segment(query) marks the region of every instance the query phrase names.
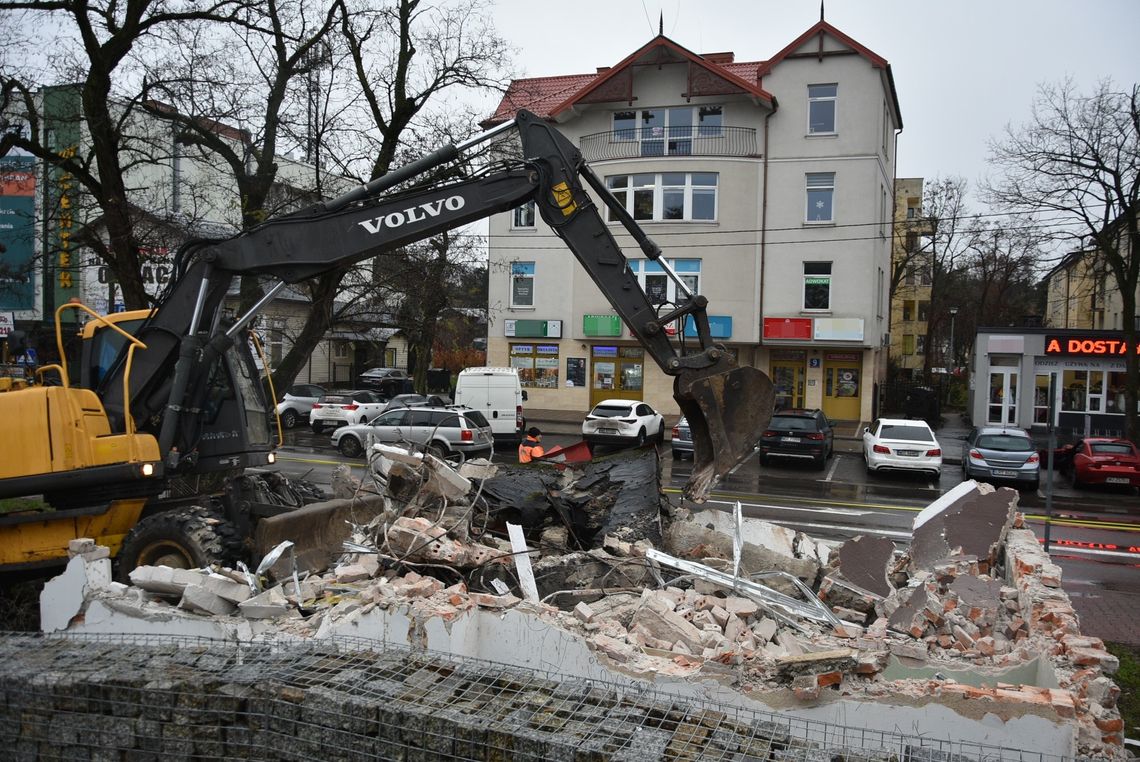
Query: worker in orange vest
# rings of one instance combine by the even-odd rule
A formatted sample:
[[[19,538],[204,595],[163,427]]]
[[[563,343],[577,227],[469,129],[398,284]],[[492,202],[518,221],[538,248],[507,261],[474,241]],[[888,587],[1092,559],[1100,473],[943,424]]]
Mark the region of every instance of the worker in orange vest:
[[[541,437],[541,431],[536,427],[532,427],[528,430],[526,439],[520,444],[518,452],[519,463],[530,463],[532,459],[541,457],[546,453],[540,443]]]

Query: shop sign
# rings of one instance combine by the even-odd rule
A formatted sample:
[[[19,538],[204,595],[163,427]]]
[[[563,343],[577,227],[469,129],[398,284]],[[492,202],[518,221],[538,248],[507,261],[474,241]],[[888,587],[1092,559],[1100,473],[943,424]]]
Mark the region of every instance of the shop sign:
[[[824,359],[831,361],[853,362],[857,362],[861,359],[859,353],[849,352],[826,352],[824,355]]]
[[[587,336],[606,336],[615,337],[621,335],[622,326],[620,318],[615,315],[590,315],[588,314],[583,316],[583,333]]]
[[[864,320],[857,318],[817,318],[814,322],[814,339],[822,341],[862,341],[864,337]]]
[[[812,326],[813,322],[812,318],[767,317],[763,318],[763,338],[770,340],[810,340],[812,336]]]
[[[1045,344],[1045,354],[1059,356],[1122,356],[1127,354],[1127,344],[1122,338],[1055,336],[1047,334]],[[1140,342],[1134,348],[1135,354],[1140,354]]]
[[[504,320],[504,336],[509,337],[561,338],[561,320],[520,320]]]

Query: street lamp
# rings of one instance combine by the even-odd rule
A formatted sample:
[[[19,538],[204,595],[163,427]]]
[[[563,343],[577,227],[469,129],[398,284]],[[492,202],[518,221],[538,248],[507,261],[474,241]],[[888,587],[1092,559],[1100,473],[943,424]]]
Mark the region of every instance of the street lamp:
[[[952,367],[954,364],[954,334],[955,318],[959,308],[955,306],[949,308],[950,320],[950,363]],[[953,367],[947,370],[951,374],[953,374]]]

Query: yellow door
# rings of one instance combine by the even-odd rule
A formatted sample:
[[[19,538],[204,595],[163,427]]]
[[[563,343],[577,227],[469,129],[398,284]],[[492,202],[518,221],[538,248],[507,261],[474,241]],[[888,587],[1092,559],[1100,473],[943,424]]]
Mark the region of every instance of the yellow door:
[[[862,394],[861,383],[861,357],[859,353],[829,353],[824,356],[824,378],[823,411],[828,418],[839,420],[856,421],[860,420],[861,399]]]
[[[643,396],[644,350],[639,347],[623,347],[596,345],[591,349],[591,384],[590,401],[591,407],[606,399],[628,399],[641,400]]]

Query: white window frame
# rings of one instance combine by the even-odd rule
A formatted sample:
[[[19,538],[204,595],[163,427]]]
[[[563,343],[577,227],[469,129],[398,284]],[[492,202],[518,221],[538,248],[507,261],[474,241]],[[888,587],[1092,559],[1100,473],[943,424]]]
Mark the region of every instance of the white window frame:
[[[624,208],[639,223],[657,222],[680,223],[716,223],[719,212],[719,172],[661,172],[657,173],[637,173],[626,175],[612,175],[605,178],[606,186]],[[665,204],[665,194],[667,189],[672,192],[679,188],[683,195],[683,209],[681,218],[664,218]],[[712,195],[712,218],[693,218],[694,198]],[[647,217],[638,212],[638,201],[649,197],[651,205],[651,215]],[[695,184],[694,179],[712,178],[713,184]],[[607,211],[607,222],[619,222],[612,211]],[[683,178],[683,184],[675,182],[665,183],[666,178]],[[616,185],[624,179],[625,185]]]
[[[536,209],[534,200],[530,200],[519,206],[514,208],[511,212],[511,230],[532,230],[536,228]]]
[[[838,83],[817,83],[808,85],[807,135],[836,135],[838,122]],[[831,130],[816,130],[812,122],[813,105],[822,104],[831,102]],[[813,88],[834,88],[833,94],[813,94]]]
[[[834,276],[832,262],[811,261],[803,263],[803,278],[801,300],[803,312],[824,313],[831,312],[832,280]],[[827,291],[827,307],[808,307],[807,290],[809,285],[820,286],[824,283],[809,283],[809,279],[826,279]],[[810,270],[822,270],[826,268],[826,272],[807,272]]]
[[[815,224],[819,225],[834,224],[835,220],[835,172],[812,172],[805,175],[805,224]],[[812,209],[813,193],[818,194],[827,193],[830,210],[830,216],[825,219],[812,219]]]
[[[611,118],[613,142],[636,142],[641,146],[638,153],[643,156],[688,155],[692,154],[692,140],[699,138],[716,138],[724,136],[723,106],[716,104],[705,104],[697,106],[683,106],[625,109],[613,112]],[[619,115],[632,116],[633,127],[618,127]],[[705,115],[719,117],[716,124],[704,124],[701,117]]]
[[[509,284],[509,301],[511,309],[535,309],[535,277],[536,273],[535,262],[531,261],[512,261],[511,266]],[[515,284],[516,280],[529,280],[531,298],[529,303],[521,303],[516,300],[516,293]]]
[[[655,305],[660,302],[654,302],[649,283],[650,278],[656,279],[660,277],[665,285],[665,303],[676,304],[678,297],[676,283],[666,275],[663,270],[650,272],[650,260],[634,259],[629,261],[630,268],[636,276],[640,287]],[[702,260],[693,258],[666,258],[667,263],[690,290],[694,294],[700,294],[700,285]],[[658,291],[654,287],[653,292]]]

